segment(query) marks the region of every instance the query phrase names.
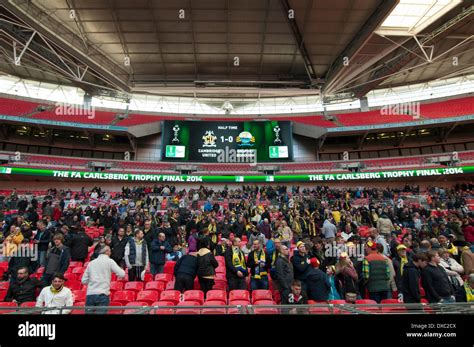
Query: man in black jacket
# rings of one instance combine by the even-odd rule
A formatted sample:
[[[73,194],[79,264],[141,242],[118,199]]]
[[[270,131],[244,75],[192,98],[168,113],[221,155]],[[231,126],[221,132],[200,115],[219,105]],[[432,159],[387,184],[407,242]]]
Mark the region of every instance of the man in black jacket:
[[[113,259],[120,267],[124,268],[125,266],[124,256],[125,254],[125,249],[128,239],[129,238],[125,235],[125,231],[123,227],[122,227],[118,229],[117,235],[112,238],[110,247],[112,252],[111,255],[111,259]]]
[[[46,262],[46,266],[42,277],[43,285],[47,286],[51,285],[51,282],[55,273],[64,274],[69,266],[70,260],[70,249],[63,244],[64,240],[64,236],[61,234],[57,234],[53,237],[53,241],[55,246],[49,251]]]
[[[289,290],[294,279],[293,265],[289,260],[289,248],[285,245],[280,245],[280,253],[275,262],[275,270],[276,278],[273,278],[276,287],[280,293]]]
[[[4,301],[9,302],[14,302],[18,304],[25,302],[34,302],[36,299],[36,288],[42,288],[42,284],[38,279],[29,277],[29,271],[27,267],[22,267],[17,270],[16,280],[11,283],[8,290],[6,295]]]
[[[326,301],[328,300],[331,287],[327,274],[316,267],[319,266],[319,261],[315,258],[311,258],[311,265],[312,267],[307,274],[306,285],[307,283],[307,294],[309,299],[316,301]]]
[[[144,226],[143,230],[144,234],[144,239],[147,244],[148,249],[152,249],[151,248],[152,241],[158,238],[158,233],[155,227],[153,225],[152,227],[152,223],[149,219],[144,222]]]
[[[428,259],[425,253],[418,253],[413,256],[403,268],[403,273],[401,283],[401,291],[403,298],[404,303],[420,303],[421,301],[420,288],[419,290],[420,280],[420,270],[427,266]]]
[[[437,251],[428,251],[426,254],[428,258],[428,264],[422,271],[422,283],[426,294],[427,300],[431,303],[451,303],[455,301],[453,294],[453,287],[452,287],[447,274],[443,267],[439,265],[441,259]]]
[[[93,243],[92,239],[86,234],[83,228],[80,228],[77,233],[75,233],[69,242],[70,251],[71,255],[71,261],[79,261],[83,263],[87,257],[88,253],[88,249]]]
[[[294,254],[292,258],[292,262],[294,270],[294,279],[301,281],[302,289],[305,291],[307,290],[306,285],[306,277],[311,268],[309,256],[305,245],[301,240],[297,244],[297,250]]]
[[[153,276],[159,273],[163,273],[164,269],[164,265],[166,261],[166,253],[172,253],[172,247],[166,239],[165,233],[159,233],[158,238],[153,240],[151,244],[150,257],[150,271]]]
[[[308,305],[308,299],[306,294],[304,290],[302,290],[302,285],[300,280],[294,280],[291,285],[290,289],[283,292],[281,296],[282,301],[281,302],[282,305]],[[281,310],[285,313],[296,314],[305,312],[304,310],[293,308],[291,309],[287,309]]]
[[[193,253],[182,256],[176,263],[174,268],[175,284],[174,289],[183,292],[188,290],[192,290],[194,286],[194,280],[197,274],[197,266],[198,266],[196,253]]]

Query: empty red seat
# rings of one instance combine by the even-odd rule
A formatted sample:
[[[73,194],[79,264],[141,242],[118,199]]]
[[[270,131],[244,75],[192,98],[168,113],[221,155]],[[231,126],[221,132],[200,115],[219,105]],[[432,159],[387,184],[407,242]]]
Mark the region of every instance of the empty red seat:
[[[309,310],[308,310],[310,314],[329,314],[333,313],[329,307],[312,307],[314,308],[309,308]]]
[[[83,269],[85,268],[79,267],[75,267],[77,268],[73,268],[72,273],[75,275],[77,280],[81,280],[83,274],[85,270]]]
[[[233,290],[229,292],[229,301],[241,300],[250,301],[250,295],[248,291],[246,290]]]
[[[124,288],[124,290],[131,290],[137,292],[142,291],[144,287],[144,283],[143,282],[135,281],[131,281],[133,282],[129,282],[125,283]]]
[[[109,314],[123,314],[123,310],[119,309],[110,309],[106,312]],[[108,306],[121,307],[123,306],[122,303],[115,301],[111,301]]]
[[[84,290],[73,290],[72,292],[74,300],[74,302],[82,302],[86,300],[86,291]]]
[[[175,285],[175,281],[171,281],[165,284],[165,290],[174,290]],[[164,283],[166,282],[161,282]]]
[[[225,282],[215,282],[215,283],[212,288],[214,290],[220,290],[227,291],[227,283]]]
[[[161,307],[172,306],[174,307],[174,304],[172,302],[166,301],[156,301],[158,302],[154,302],[151,306],[155,306],[160,307],[160,308],[153,310],[149,313],[156,314],[174,314],[174,309],[170,308],[163,308]]]
[[[164,266],[164,270],[163,270],[165,274],[169,274],[169,275],[173,276],[174,272],[174,268],[176,263],[175,261],[166,261],[166,262]]]
[[[214,307],[210,308],[203,308],[201,312],[203,314],[226,314],[226,310],[225,308],[221,308]],[[206,301],[204,304],[204,306],[222,306],[225,304],[221,302],[223,301]]]
[[[206,302],[211,301],[219,301],[226,305],[227,301],[227,294],[225,290],[213,290],[215,289],[208,291],[206,295]]]
[[[254,313],[258,315],[263,314],[279,314],[279,309],[277,308],[258,307],[257,307],[254,308]]]
[[[124,306],[127,307],[131,307],[135,306],[140,307],[144,307],[149,306],[149,304],[145,302],[139,301],[131,301]],[[139,311],[139,309],[124,309],[124,314],[131,314],[138,313]]]
[[[150,304],[159,300],[159,292],[154,290],[146,290],[138,292],[136,300],[139,301],[143,301],[148,303],[149,304]]]
[[[20,307],[36,307],[36,302],[34,301],[30,301],[32,302],[24,302],[20,304]]]
[[[154,290],[160,292],[160,293],[165,290],[165,286],[164,282],[160,281],[150,281],[145,284],[145,290]]]
[[[81,290],[82,286],[82,283],[80,281],[74,280],[70,280],[72,281],[67,281],[67,286],[70,290],[75,291]]]
[[[110,284],[110,291],[113,293],[117,291],[123,290],[124,286],[124,283],[119,281],[112,281]]]
[[[162,292],[160,296],[160,301],[169,301],[173,303],[176,305],[180,302],[181,294],[179,291],[175,290],[166,290]]]
[[[1,281],[0,284],[0,290],[8,290],[10,283],[9,281]]]
[[[273,296],[270,290],[256,290],[252,291],[252,303],[255,304],[259,301],[262,300],[269,300],[273,301]]]
[[[356,308],[359,310],[369,312],[379,312],[380,310],[378,306],[372,306],[374,307],[368,306],[370,307],[362,306],[359,305],[377,305],[377,302],[373,300],[367,299],[362,299],[360,300],[356,300],[355,305],[356,303]]]
[[[17,304],[12,302],[0,302],[0,314],[5,314],[9,313],[16,312]],[[7,309],[10,308],[12,309]]]
[[[69,264],[69,268],[83,267],[83,263],[78,261],[71,261]]]
[[[127,304],[127,303],[135,300],[136,294],[134,291],[125,290],[121,290],[114,293],[113,297],[113,301],[119,302],[123,305]]]
[[[176,314],[200,314],[200,309],[198,308],[194,309],[196,308],[186,307],[187,306],[201,306],[200,304],[195,301],[182,301],[184,302],[179,302],[177,306],[179,309],[176,310]],[[180,308],[178,307],[183,307],[183,306],[187,308]]]
[[[155,275],[154,281],[163,281],[163,282],[167,283],[173,280],[173,276],[172,274],[164,273],[160,273]]]
[[[269,306],[276,305],[276,303],[272,300],[259,300],[253,305],[260,306]]]
[[[201,306],[204,302],[204,293],[200,290],[189,290],[185,292],[184,293],[183,297],[184,301],[194,301],[200,304]]]

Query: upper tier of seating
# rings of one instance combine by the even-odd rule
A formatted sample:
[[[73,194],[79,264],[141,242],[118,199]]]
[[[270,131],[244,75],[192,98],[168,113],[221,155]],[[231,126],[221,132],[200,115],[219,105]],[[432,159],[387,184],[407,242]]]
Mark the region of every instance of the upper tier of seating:
[[[382,115],[380,110],[373,110],[366,112],[353,112],[332,114],[334,120],[328,120],[322,115],[300,116],[292,116],[278,119],[288,120],[299,123],[327,128],[353,126],[391,124],[428,119],[440,119],[474,114],[474,97],[465,97],[444,101],[421,104],[420,109],[420,118],[415,118],[410,115]],[[112,125],[126,127],[157,122],[166,119],[186,119],[185,115],[171,118],[159,115],[131,114],[125,119],[120,119],[116,116],[124,111],[96,111],[93,118],[86,115],[62,115],[54,113],[53,103],[40,103],[8,98],[0,98],[0,115],[11,116],[20,116],[53,121],[61,121],[102,125]],[[213,121],[228,121],[230,118],[223,117],[211,118],[202,116],[201,120]],[[49,107],[46,111],[41,112],[37,110],[40,105]],[[249,119],[243,118],[232,118],[233,121],[243,121]]]

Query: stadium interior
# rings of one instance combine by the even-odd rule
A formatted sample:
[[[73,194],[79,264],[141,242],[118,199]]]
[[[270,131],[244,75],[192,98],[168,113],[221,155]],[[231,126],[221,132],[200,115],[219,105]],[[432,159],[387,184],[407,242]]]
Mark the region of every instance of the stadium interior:
[[[90,223],[85,208],[102,209],[121,205],[125,199],[146,200],[146,196],[160,199],[156,211],[165,215],[183,209],[206,212],[206,203],[218,204],[223,214],[242,199],[254,207],[279,211],[286,198],[326,200],[317,187],[348,193],[348,198],[330,198],[324,208],[344,209],[342,201],[354,208],[392,208],[402,196],[407,206],[442,211],[449,220],[458,209],[463,226],[474,225],[474,69],[474,5],[472,1],[346,0],[7,0],[0,3],[0,198],[5,229],[19,213],[19,207],[7,203],[16,199],[39,200],[37,215],[45,219],[43,201],[66,201],[62,213],[81,205],[80,221],[87,235],[94,241],[84,262],[72,261],[64,274],[74,295],[74,314],[85,314],[87,286],[80,282],[99,241],[112,230],[103,221]],[[193,289],[180,293],[175,287],[174,261],[167,261],[161,274],[146,273],[142,281],[131,281],[112,276],[109,314],[137,313],[142,314],[274,314],[285,313],[277,286],[271,280],[267,289],[252,289],[248,275],[246,290],[230,290],[223,255],[216,255],[218,265],[212,289],[204,293],[196,276]],[[434,313],[421,285],[423,306],[400,303],[397,292],[376,303],[364,291],[352,307],[342,298],[327,301],[309,300],[306,314]],[[1,302],[0,313],[39,312],[34,301],[20,305]],[[249,193],[244,186],[257,186],[265,191],[271,186],[286,186],[288,191],[273,198]],[[430,202],[439,190],[450,192],[439,199],[462,199],[460,207]],[[439,312],[473,313],[471,308],[458,303]],[[361,235],[378,226],[361,222],[356,228]],[[10,278],[0,282],[0,299],[6,298]],[[196,205],[186,198],[195,190],[202,192]],[[178,197],[162,194],[163,186],[173,186]],[[44,263],[30,276],[41,279],[45,270]],[[0,275],[9,273],[9,262],[0,262]],[[289,248],[293,256],[301,239],[294,238]],[[135,194],[137,187],[158,187],[145,192]],[[219,159],[224,152],[235,151],[236,156]],[[218,197],[207,190],[233,192]],[[355,193],[378,190],[379,196]],[[134,193],[126,195],[123,187],[131,187]],[[243,248],[251,236],[243,234]]]

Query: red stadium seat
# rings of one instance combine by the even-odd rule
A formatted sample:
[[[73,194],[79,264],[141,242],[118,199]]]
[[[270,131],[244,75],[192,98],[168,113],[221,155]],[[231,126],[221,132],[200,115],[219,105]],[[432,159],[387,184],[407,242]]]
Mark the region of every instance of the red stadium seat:
[[[333,313],[329,307],[316,307],[312,308],[309,308],[309,314],[331,314]]]
[[[252,303],[255,304],[260,300],[269,300],[273,301],[273,297],[271,291],[269,290],[256,290],[252,291]]]
[[[114,314],[118,315],[123,314],[123,310],[119,309],[110,309],[106,312],[109,314]],[[114,301],[110,301],[108,306],[121,307],[123,306],[122,303]]]
[[[81,290],[82,286],[82,283],[80,281],[72,280],[71,281],[67,281],[67,286],[70,290],[74,291],[78,291]]]
[[[126,307],[134,307],[132,306],[145,307],[150,305],[146,302],[138,301],[131,301],[124,306]],[[138,312],[138,310],[132,309],[124,309],[124,314],[133,314]]]
[[[233,290],[229,292],[229,301],[242,300],[250,301],[250,295],[248,291],[246,290]]]
[[[200,310],[199,308],[193,309],[195,308],[184,308],[180,309],[177,309],[175,313],[180,315],[183,314],[192,314],[192,315],[196,314],[200,314]],[[178,303],[177,307],[190,306],[200,306],[199,303],[198,303],[194,301],[185,301]]]
[[[9,281],[1,281],[0,284],[0,290],[8,290],[10,283]]]
[[[134,301],[136,297],[136,293],[134,291],[122,290],[114,293],[113,297],[113,301],[119,302],[123,305],[128,304],[126,303],[130,302]]]
[[[211,301],[218,301],[223,303],[224,304],[228,303],[227,302],[227,292],[226,294],[225,290],[213,290],[215,289],[208,291],[206,295],[206,302]]]
[[[175,261],[166,261],[166,262],[164,266],[164,270],[163,270],[165,274],[168,274],[173,276],[174,272],[174,268],[176,263]]]
[[[86,300],[86,291],[84,290],[72,290],[73,298],[74,298],[74,302],[82,302]]]
[[[146,283],[152,281],[153,281],[153,275],[149,273],[145,273],[144,278],[144,282]]]
[[[175,290],[166,290],[162,292],[160,296],[160,301],[169,301],[176,305],[180,302],[181,297],[181,293],[179,291]]]
[[[146,290],[138,292],[136,300],[139,301],[143,301],[148,303],[149,304],[158,301],[160,295],[158,291],[152,290]]]
[[[154,290],[160,292],[160,293],[165,290],[165,286],[164,282],[160,281],[150,281],[145,284],[145,290]]]
[[[167,283],[173,280],[173,275],[166,273],[160,273],[155,275],[154,281],[161,281]]]
[[[69,264],[69,268],[83,267],[83,263],[78,261],[71,261]]]
[[[167,283],[166,282],[165,288],[165,290],[174,290],[175,285],[175,281],[173,281],[175,280],[171,281]],[[161,282],[164,283],[165,283],[165,282]]]
[[[110,284],[110,291],[113,293],[117,291],[123,290],[124,286],[124,283],[122,282],[116,281],[112,281]]]
[[[174,309],[170,308],[158,308],[160,309],[153,310],[149,313],[156,314],[166,314],[164,315],[170,314],[174,314]],[[156,306],[160,307],[167,306],[175,306],[172,302],[166,301],[156,301],[158,302],[154,302],[151,306]]]
[[[0,314],[5,314],[9,313],[16,312],[17,304],[12,302],[0,302]],[[12,309],[7,309],[10,308]]]
[[[214,290],[220,290],[227,291],[227,283],[225,282],[215,282],[215,283],[212,288]]]
[[[276,303],[272,300],[259,300],[255,303],[253,304],[256,306],[267,306],[276,305]]]
[[[83,308],[81,309],[75,309],[71,310],[70,314],[75,315],[81,315],[85,314],[85,309]],[[79,307],[85,307],[85,302],[76,302],[75,301],[74,306]]]
[[[279,309],[277,308],[258,307],[257,307],[254,308],[254,313],[258,315],[263,315],[261,314],[268,315],[275,315],[279,314]]]
[[[226,314],[226,309],[224,308],[218,308],[215,307],[211,308],[203,308],[201,312],[203,314]],[[223,306],[224,304],[220,301],[206,301],[204,304],[204,306]]]
[[[20,307],[36,307],[36,302],[32,301],[30,302],[24,302],[20,304]]]
[[[72,272],[75,275],[77,280],[81,280],[83,274],[85,270],[85,269],[81,267],[77,267],[73,269]]]
[[[359,310],[369,312],[378,312],[380,311],[379,307],[361,307],[357,305],[377,305],[377,302],[373,300],[366,299],[362,299],[360,300],[356,300],[355,305],[356,303],[356,308]]]
[[[204,293],[200,290],[189,290],[185,292],[184,293],[183,298],[185,302],[194,301],[200,304],[201,306],[204,302]]]
[[[133,282],[129,282],[125,283],[124,288],[124,290],[130,290],[134,291],[138,293],[139,291],[143,290],[144,286],[144,282],[134,281]]]

